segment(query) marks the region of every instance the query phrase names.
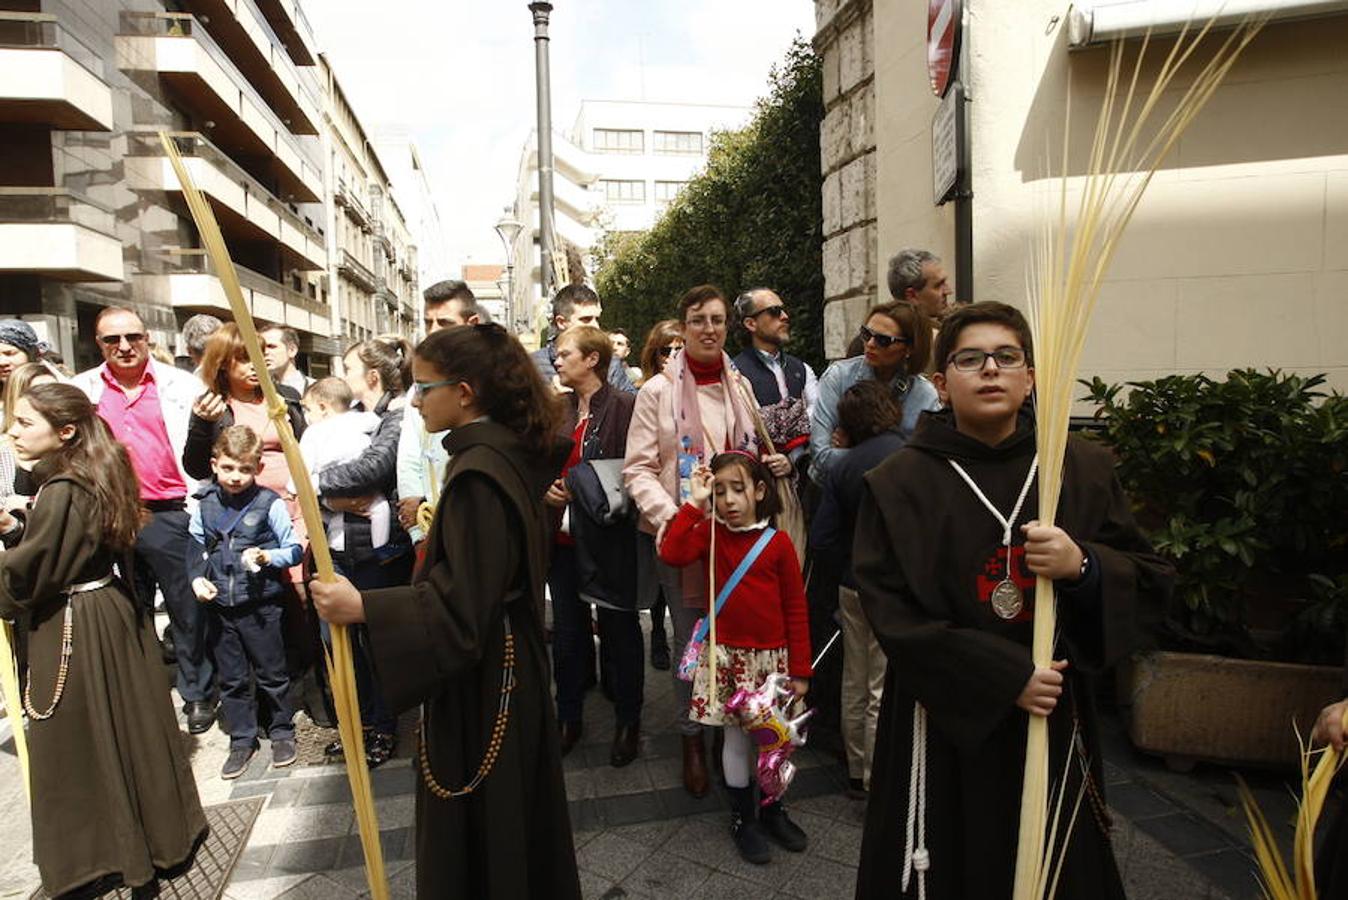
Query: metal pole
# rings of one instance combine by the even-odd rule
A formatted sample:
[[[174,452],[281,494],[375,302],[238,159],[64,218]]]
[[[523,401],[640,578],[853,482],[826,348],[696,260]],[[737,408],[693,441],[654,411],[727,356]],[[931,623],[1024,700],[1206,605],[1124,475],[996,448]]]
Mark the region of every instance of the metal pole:
[[[535,27],[537,117],[537,160],[539,184],[540,274],[542,294],[545,302],[552,296],[553,282],[551,269],[555,239],[554,233],[553,161],[551,129],[549,43],[548,29],[550,13],[554,7],[548,2],[533,2],[529,5]]]
[[[514,290],[513,275],[513,265],[508,260],[505,268],[506,286],[506,327],[514,333],[517,329],[517,325],[515,313],[513,290]]]

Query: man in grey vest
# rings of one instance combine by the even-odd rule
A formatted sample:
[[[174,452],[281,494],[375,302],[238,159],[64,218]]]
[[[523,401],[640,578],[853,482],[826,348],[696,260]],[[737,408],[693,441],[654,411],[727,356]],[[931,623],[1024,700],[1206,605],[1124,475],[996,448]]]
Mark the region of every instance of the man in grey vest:
[[[787,454],[808,443],[809,419],[818,396],[817,379],[811,367],[802,360],[785,352],[783,348],[790,337],[790,317],[780,297],[771,289],[761,287],[743,291],[735,301],[735,315],[749,338],[749,344],[732,362],[752,387],[757,401],[778,451]],[[793,408],[804,413],[800,432],[791,423],[795,417],[790,413]],[[775,415],[774,408],[781,410],[786,415]]]

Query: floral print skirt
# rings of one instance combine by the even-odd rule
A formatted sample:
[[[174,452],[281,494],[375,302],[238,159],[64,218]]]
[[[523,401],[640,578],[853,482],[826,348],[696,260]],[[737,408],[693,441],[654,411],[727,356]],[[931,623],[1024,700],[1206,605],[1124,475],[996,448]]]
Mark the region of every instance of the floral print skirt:
[[[764,650],[726,646],[718,643],[716,649],[716,689],[713,695],[707,658],[710,642],[704,642],[693,681],[689,717],[704,725],[720,726],[739,723],[727,720],[724,706],[739,689],[754,691],[761,687],[768,676],[775,673],[788,674],[788,655],[785,647]]]

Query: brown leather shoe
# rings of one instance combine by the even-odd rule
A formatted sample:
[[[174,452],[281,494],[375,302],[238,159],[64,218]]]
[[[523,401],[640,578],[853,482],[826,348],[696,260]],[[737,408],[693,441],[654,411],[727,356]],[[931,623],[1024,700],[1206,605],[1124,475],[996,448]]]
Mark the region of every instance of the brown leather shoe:
[[[616,729],[611,749],[610,762],[611,766],[618,768],[628,765],[637,758],[639,751],[639,737],[640,731],[639,724],[634,723],[629,725],[619,725]]]
[[[682,739],[683,777],[684,786],[693,797],[700,798],[706,795],[709,789],[709,779],[706,764],[706,753],[701,733],[694,735],[685,735]]]
[[[583,733],[583,722],[559,722],[559,731],[561,756],[565,757],[578,743]]]

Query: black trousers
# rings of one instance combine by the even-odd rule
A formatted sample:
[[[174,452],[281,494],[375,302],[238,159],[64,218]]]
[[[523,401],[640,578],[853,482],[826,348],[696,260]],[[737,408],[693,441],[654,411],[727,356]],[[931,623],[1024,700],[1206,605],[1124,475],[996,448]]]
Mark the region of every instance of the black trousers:
[[[268,737],[273,740],[294,738],[293,710],[289,698],[290,685],[285,648],[282,605],[278,602],[258,601],[232,607],[211,603],[212,629],[212,648],[216,663],[221,696],[220,717],[223,729],[231,736],[231,748],[250,748],[256,746],[258,734],[258,703],[253,688],[268,701]]]
[[[580,722],[582,718],[584,686],[587,672],[593,671],[593,636],[591,627],[590,604],[580,598],[574,547],[556,545],[547,581],[553,607],[553,661],[557,692],[557,719],[562,722]],[[618,725],[638,724],[640,718],[644,689],[644,644],[636,611],[595,607],[605,669],[614,698],[615,716]]]
[[[177,688],[184,703],[209,700],[214,692],[214,670],[207,644],[207,614],[193,593],[187,575],[187,556],[190,540],[188,529],[190,515],[184,510],[162,510],[151,513],[151,519],[139,534],[135,550],[137,600],[148,608],[153,605],[153,586],[156,581],[164,597],[177,658]]]

